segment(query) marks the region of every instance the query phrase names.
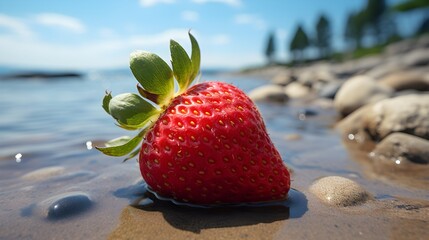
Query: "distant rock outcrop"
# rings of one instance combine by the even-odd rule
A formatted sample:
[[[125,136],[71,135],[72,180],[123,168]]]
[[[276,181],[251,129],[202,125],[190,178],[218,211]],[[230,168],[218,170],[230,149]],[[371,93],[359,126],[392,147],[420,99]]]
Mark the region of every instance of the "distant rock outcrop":
[[[36,71],[32,72],[18,72],[9,74],[1,75],[0,76],[0,80],[15,79],[50,79],[71,78],[82,78],[83,74],[82,73],[74,72],[51,72]]]

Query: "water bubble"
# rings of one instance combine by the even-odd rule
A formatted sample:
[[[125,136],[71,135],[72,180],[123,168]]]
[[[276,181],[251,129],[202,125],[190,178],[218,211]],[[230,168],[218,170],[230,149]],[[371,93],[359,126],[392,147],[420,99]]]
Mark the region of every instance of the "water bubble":
[[[93,148],[92,143],[91,141],[87,141],[86,144],[87,149],[90,150]]]
[[[23,154],[19,153],[15,155],[16,162],[19,163],[22,161],[21,157],[22,159],[22,155]]]
[[[298,114],[298,119],[302,121],[306,120],[307,117],[317,116],[315,115],[319,114],[315,111],[310,109],[302,109],[298,111],[297,116]]]

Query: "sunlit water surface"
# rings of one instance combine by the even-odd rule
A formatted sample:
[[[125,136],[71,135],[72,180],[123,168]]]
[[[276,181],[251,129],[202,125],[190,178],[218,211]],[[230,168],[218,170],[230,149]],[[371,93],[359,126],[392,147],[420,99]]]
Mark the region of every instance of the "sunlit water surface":
[[[397,188],[392,184],[386,184],[365,175],[360,164],[351,160],[337,133],[330,128],[336,118],[334,110],[307,106],[303,104],[292,104],[288,106],[273,104],[258,104],[270,134],[286,163],[293,170],[292,192],[289,202],[259,210],[240,209],[248,215],[232,214],[237,209],[214,213],[209,210],[187,209],[185,205],[175,207],[146,196],[148,192],[143,186],[136,161],[121,164],[121,159],[103,156],[93,148],[107,140],[130,133],[115,126],[113,120],[101,108],[101,100],[106,90],[113,91],[113,95],[125,92],[135,92],[135,81],[129,72],[91,73],[82,79],[32,80],[18,80],[0,81],[0,238],[13,239],[97,239],[107,237],[116,228],[114,235],[121,232],[121,224],[127,215],[130,205],[138,209],[162,212],[167,223],[177,229],[192,232],[219,227],[203,216],[214,214],[213,222],[224,217],[234,219],[220,227],[252,226],[261,222],[270,223],[292,219],[301,219],[301,224],[314,224],[302,217],[313,213],[307,202],[308,195],[307,188],[317,178],[329,175],[340,175],[355,179],[381,198],[390,198],[394,194],[423,199],[428,199],[427,192],[406,187]],[[256,87],[266,84],[265,80],[251,78],[203,76],[202,80],[219,80],[232,83],[247,92]],[[183,219],[170,219],[167,215],[177,211],[199,221],[183,225]],[[362,231],[371,231],[371,224],[363,224]],[[299,237],[303,237],[299,231],[288,231]],[[381,226],[386,228],[395,225],[395,221]],[[273,225],[280,234],[283,228]]]

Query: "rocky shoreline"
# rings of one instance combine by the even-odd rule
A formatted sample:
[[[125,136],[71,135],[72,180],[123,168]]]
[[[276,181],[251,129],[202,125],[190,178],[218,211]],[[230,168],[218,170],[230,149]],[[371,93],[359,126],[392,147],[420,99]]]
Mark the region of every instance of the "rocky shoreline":
[[[341,132],[343,138],[350,140],[360,149],[364,149],[371,154],[373,161],[389,161],[397,165],[403,162],[408,162],[426,167],[429,162],[429,92],[429,35],[415,39],[407,40],[387,46],[384,53],[380,55],[339,63],[320,62],[306,66],[287,68],[278,66],[249,71],[244,74],[254,74],[271,79],[270,84],[253,90],[249,94],[252,99],[256,101],[273,102],[287,104],[289,100],[304,99],[311,105],[319,105],[323,101],[323,106],[335,109],[339,120],[334,127]]]

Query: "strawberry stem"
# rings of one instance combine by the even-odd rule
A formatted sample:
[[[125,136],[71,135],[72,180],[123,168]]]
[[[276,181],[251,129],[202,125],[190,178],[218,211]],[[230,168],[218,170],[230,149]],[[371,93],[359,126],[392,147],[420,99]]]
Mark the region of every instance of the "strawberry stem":
[[[175,96],[181,94],[187,90],[199,73],[200,69],[200,49],[196,40],[190,32],[188,32],[192,47],[191,58],[180,44],[173,40],[170,41],[171,62],[172,68],[163,60],[158,55],[144,51],[136,51],[130,54],[130,68],[134,76],[139,83],[137,89],[140,95],[129,93],[125,93],[112,97],[111,92],[106,91],[102,105],[103,109],[116,120],[118,126],[127,130],[135,130],[142,129],[138,135],[133,138],[128,137],[116,139],[106,143],[106,147],[95,147],[106,155],[115,156],[122,156],[130,154],[125,160],[132,158],[138,153],[138,149],[134,150],[142,140],[147,131],[156,121],[162,112],[170,103]],[[178,84],[179,88],[176,95],[174,89],[174,77]]]

